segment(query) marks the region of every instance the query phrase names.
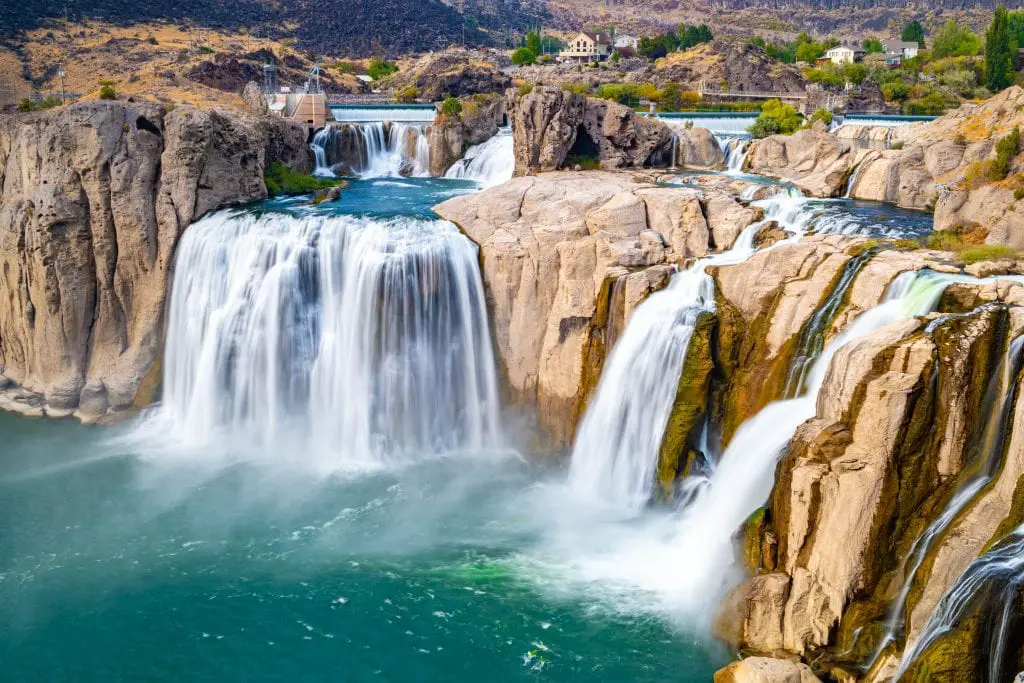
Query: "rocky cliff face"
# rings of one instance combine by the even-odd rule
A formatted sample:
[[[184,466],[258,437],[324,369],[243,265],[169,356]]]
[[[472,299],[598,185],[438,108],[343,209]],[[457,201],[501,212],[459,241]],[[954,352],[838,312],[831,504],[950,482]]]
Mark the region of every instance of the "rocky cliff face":
[[[482,270],[500,363],[513,401],[536,410],[548,448],[563,449],[569,444],[588,395],[600,375],[606,346],[627,321],[629,314],[648,293],[665,285],[673,263],[730,246],[742,229],[761,215],[723,192],[660,187],[652,181],[623,174],[558,172],[517,179],[473,196],[457,197],[434,208],[443,217],[456,223],[481,248]]]
[[[85,419],[97,419],[141,401],[140,385],[151,391],[156,378],[147,379],[161,349],[163,310],[175,246],[182,231],[203,214],[222,205],[266,197],[263,169],[274,160],[309,170],[304,131],[275,119],[248,119],[235,114],[180,107],[171,112],[153,105],[96,102],[75,105],[54,113],[0,118],[0,290],[8,294],[0,303],[0,407],[36,414],[65,415],[75,412]]]
[[[670,165],[672,134],[668,127],[660,121],[637,116],[633,110],[623,105],[581,95],[570,91],[543,86],[521,93],[510,89],[507,98],[507,107],[513,131],[517,175],[560,169],[570,158],[594,160],[604,169]]]
[[[430,53],[420,59],[408,68],[402,70],[381,82],[380,87],[399,91],[412,86],[418,90],[418,97],[426,101],[439,101],[447,97],[466,97],[474,94],[503,93],[511,84],[511,77],[501,71],[494,60],[494,55],[487,53],[469,53],[460,50]]]

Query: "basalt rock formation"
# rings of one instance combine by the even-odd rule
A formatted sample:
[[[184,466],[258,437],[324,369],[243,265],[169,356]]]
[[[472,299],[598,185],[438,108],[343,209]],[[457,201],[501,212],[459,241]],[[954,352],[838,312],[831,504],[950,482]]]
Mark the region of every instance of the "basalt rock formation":
[[[672,133],[663,122],[638,116],[629,107],[604,100],[586,97],[571,91],[542,86],[521,92],[510,89],[507,96],[507,107],[513,131],[516,162],[515,174],[520,175],[560,169],[568,160],[592,160],[605,170],[621,168],[670,165]]]
[[[90,421],[148,400],[139,390],[152,391],[159,374],[155,365],[162,342],[164,302],[177,239],[188,225],[207,212],[223,205],[265,198],[264,168],[277,161],[308,172],[310,164],[304,130],[274,118],[247,118],[234,113],[179,107],[170,112],[154,104],[81,103],[53,113],[0,118],[0,291],[8,292],[0,307],[0,407],[35,414],[66,415],[74,412]]]
[[[606,346],[622,329],[630,313],[643,298],[666,283],[673,263],[730,246],[742,228],[760,218],[760,214],[723,192],[661,187],[643,178],[634,179],[623,173],[560,172],[520,178],[472,196],[456,197],[435,207],[437,214],[456,223],[481,249],[482,271],[500,364],[513,402],[535,409],[549,448],[562,449],[570,442],[587,397],[600,375]]]

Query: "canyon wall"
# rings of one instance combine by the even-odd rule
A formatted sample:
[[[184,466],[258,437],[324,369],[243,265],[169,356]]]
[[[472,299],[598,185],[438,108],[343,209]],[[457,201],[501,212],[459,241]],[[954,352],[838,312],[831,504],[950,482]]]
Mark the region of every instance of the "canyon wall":
[[[207,212],[225,205],[265,198],[264,169],[275,160],[308,172],[310,163],[304,130],[274,118],[248,118],[235,113],[178,107],[171,111],[157,105],[94,101],[43,114],[0,118],[0,290],[7,293],[0,308],[0,407],[33,414],[77,415],[91,421],[149,399],[138,391],[152,392],[158,381],[164,307],[176,242],[185,228]]]

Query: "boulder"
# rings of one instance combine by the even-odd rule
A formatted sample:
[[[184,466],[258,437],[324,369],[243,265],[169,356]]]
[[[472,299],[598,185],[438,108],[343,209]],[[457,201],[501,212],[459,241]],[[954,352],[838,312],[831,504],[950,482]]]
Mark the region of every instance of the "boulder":
[[[269,115],[269,106],[260,86],[254,81],[249,81],[246,85],[242,92],[242,100],[249,113],[255,116],[262,116]]]
[[[507,97],[507,107],[513,131],[516,163],[515,174],[522,175],[559,169],[570,156],[591,158],[605,170],[653,165],[666,167],[670,165],[672,135],[667,126],[658,120],[637,116],[633,110],[617,103],[586,97],[571,91],[548,87],[540,87],[522,91],[509,90]]]
[[[752,142],[748,149],[746,165],[751,171],[787,180],[795,184],[805,193],[817,197],[832,197],[840,195],[853,168],[853,156],[850,145],[830,134],[823,122],[817,121],[811,128],[804,128],[791,135],[776,135]]]
[[[715,673],[714,678],[714,683],[821,683],[819,679],[806,664],[787,660],[762,657],[750,657],[732,663]]]

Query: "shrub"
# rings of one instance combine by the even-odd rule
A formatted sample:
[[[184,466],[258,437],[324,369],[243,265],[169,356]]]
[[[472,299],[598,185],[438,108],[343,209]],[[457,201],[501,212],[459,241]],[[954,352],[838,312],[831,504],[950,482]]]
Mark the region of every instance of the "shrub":
[[[374,58],[370,60],[369,67],[367,71],[368,75],[374,80],[378,80],[397,72],[398,68],[395,64],[380,58]]]
[[[776,99],[767,101],[763,106],[760,114],[753,124],[747,129],[754,138],[761,138],[776,134],[790,134],[796,131],[802,125],[802,117],[793,107]]]
[[[442,115],[447,118],[457,118],[462,112],[463,107],[461,102],[456,98],[449,96],[443,100],[441,108]]]
[[[573,83],[565,83],[560,87],[564,91],[586,96],[589,94],[589,88],[588,84],[575,82]]]
[[[993,180],[1001,180],[1006,178],[1009,174],[1011,164],[1013,160],[1020,152],[1020,132],[1018,128],[1014,128],[1005,136],[999,139],[995,145],[996,157],[991,163],[989,177]]]
[[[29,112],[33,111],[36,107],[35,103],[29,98],[25,96],[19,103],[17,107],[20,112]]]
[[[210,54],[214,54],[214,49],[206,45],[200,46],[199,53],[208,55]]]
[[[658,99],[658,110],[665,112],[674,112],[679,110],[681,105],[681,92],[679,86],[674,83],[669,83],[660,93]]]
[[[413,86],[408,86],[399,91],[396,95],[397,100],[401,103],[406,103],[406,104],[415,102],[420,97],[420,88]]]
[[[827,125],[831,124],[833,120],[833,115],[831,111],[822,108],[815,111],[808,120],[806,124],[810,125],[819,120],[823,121]]]
[[[805,75],[809,81],[825,86],[840,87],[844,85],[845,81],[842,75],[835,68],[823,67],[821,68],[809,68],[805,70]]]
[[[332,66],[343,73],[355,75],[361,73],[359,65],[350,61],[339,61]]]
[[[317,178],[299,173],[280,162],[274,162],[265,173],[264,179],[269,196],[307,194],[322,189],[326,189],[341,184],[342,180],[327,178]]]
[[[1018,251],[1006,245],[981,245],[966,248],[960,251],[958,255],[960,261],[966,264],[971,264],[980,262],[1007,258],[1012,259],[1017,259],[1020,255]]]
[[[968,165],[964,171],[964,179],[963,183],[966,189],[973,189],[979,187],[992,178],[993,174],[993,162],[989,161],[977,161]]]
[[[534,87],[533,83],[524,83],[518,87],[518,95],[521,97],[525,96],[529,94],[533,91]]]
[[[157,45],[160,43],[159,42],[153,35],[149,35],[146,40],[149,44],[153,45]]]
[[[926,246],[930,249],[945,251],[958,252],[964,249],[966,246],[962,236],[956,231],[935,231],[930,234],[926,241]]]
[[[99,99],[104,100],[113,100],[117,98],[114,81],[105,80],[99,82],[100,87],[99,92]]]
[[[536,54],[526,47],[520,47],[513,52],[511,60],[514,65],[528,65],[536,63]]]
[[[909,94],[909,87],[903,80],[897,80],[881,85],[880,89],[886,101],[893,102],[902,102],[906,100]]]
[[[564,166],[566,168],[573,168],[578,165],[583,170],[596,170],[600,169],[600,163],[596,157],[589,155],[574,155],[567,156]]]

